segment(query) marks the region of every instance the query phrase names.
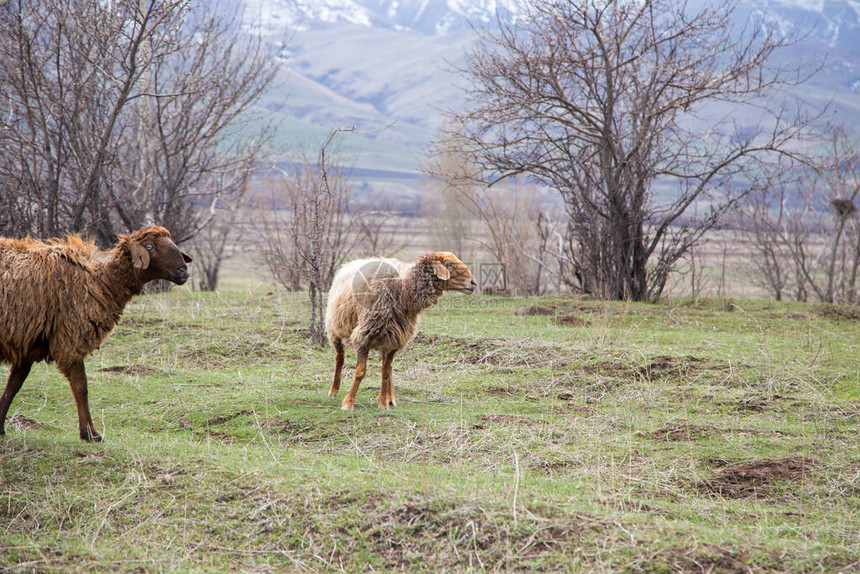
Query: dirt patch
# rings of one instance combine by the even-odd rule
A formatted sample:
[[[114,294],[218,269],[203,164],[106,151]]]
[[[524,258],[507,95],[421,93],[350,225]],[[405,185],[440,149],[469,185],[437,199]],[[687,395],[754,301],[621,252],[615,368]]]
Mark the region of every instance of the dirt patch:
[[[106,367],[99,370],[101,372],[129,375],[150,375],[160,372],[156,369],[142,365],[138,365],[121,365]]]
[[[11,418],[7,419],[7,424],[13,425],[28,429],[35,428],[44,428],[43,424],[19,414],[14,414]]]
[[[763,396],[765,395],[748,395],[741,399],[737,406],[737,410],[744,412],[762,412],[772,407],[772,403],[777,400],[783,398],[779,395]]]
[[[561,414],[570,413],[575,413],[580,414],[586,416],[590,416],[594,415],[598,412],[596,409],[588,407],[575,404],[568,404],[552,408],[552,412]]]
[[[661,373],[674,371],[678,370],[682,362],[681,358],[670,356],[658,356],[646,366],[640,368],[639,372],[644,375],[648,375],[654,373]]]
[[[637,368],[636,372],[645,377],[651,377],[682,374],[686,375],[699,372],[705,368],[707,361],[698,357],[690,356],[683,357],[665,356],[654,357],[647,365]]]
[[[552,316],[556,314],[557,309],[539,305],[529,305],[527,306],[521,307],[515,311],[515,315],[522,316]]]
[[[507,398],[516,397],[517,395],[514,389],[499,387],[489,387],[486,389],[486,393],[491,396],[502,398]]]
[[[686,574],[700,573],[741,574],[748,574],[753,570],[747,563],[748,559],[744,554],[717,547],[706,548],[692,555],[689,551],[680,552],[674,557],[671,571]]]
[[[620,362],[603,361],[588,365],[584,365],[576,370],[588,375],[627,375],[633,372],[636,368],[631,365]]]
[[[651,435],[656,439],[666,441],[693,441],[711,437],[720,432],[720,429],[713,425],[676,424],[667,425],[656,430]]]
[[[628,376],[634,374],[647,377],[651,377],[670,374],[687,374],[700,371],[706,367],[707,360],[691,356],[682,357],[666,356],[656,356],[647,365],[639,366],[619,361],[601,361],[593,364],[581,366],[577,370],[590,375],[611,375]]]
[[[722,470],[710,479],[702,482],[698,486],[700,490],[715,493],[729,498],[768,497],[782,484],[796,482],[812,470],[812,461],[805,457],[789,457],[778,459],[764,459],[748,463],[739,464]]]
[[[589,322],[575,315],[571,315],[559,315],[555,317],[555,322],[560,325],[572,327],[584,327],[589,325]]]
[[[243,416],[250,415],[251,411],[246,410],[242,410],[235,413],[224,415],[218,416],[208,420],[205,425],[212,426],[220,425],[240,417]]]
[[[568,309],[559,306],[553,307],[538,305],[527,305],[516,310],[514,314],[520,316],[546,316],[553,317],[555,322],[560,325],[574,327],[580,327],[587,326],[589,322],[574,314],[570,313]]]

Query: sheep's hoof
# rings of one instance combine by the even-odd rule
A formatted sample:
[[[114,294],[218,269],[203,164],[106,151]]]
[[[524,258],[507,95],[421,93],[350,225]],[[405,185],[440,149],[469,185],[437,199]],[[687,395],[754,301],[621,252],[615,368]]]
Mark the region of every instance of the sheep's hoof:
[[[88,429],[80,430],[80,438],[85,441],[90,442],[102,442],[103,440],[100,434],[94,430],[92,431]]]

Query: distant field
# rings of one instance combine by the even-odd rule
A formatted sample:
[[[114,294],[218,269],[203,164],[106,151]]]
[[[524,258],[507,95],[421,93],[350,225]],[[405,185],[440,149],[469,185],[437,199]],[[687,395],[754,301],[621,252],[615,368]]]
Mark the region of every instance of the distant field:
[[[103,445],[78,441],[74,405],[67,383],[51,365],[37,367],[12,405],[5,440],[0,440],[0,572],[423,571],[534,570],[584,572],[846,572],[860,569],[860,312],[855,308],[713,299],[646,305],[549,298],[531,299],[449,295],[424,317],[422,331],[393,367],[398,408],[376,410],[380,363],[373,357],[354,412],[346,413],[327,395],[333,364],[332,350],[314,348],[305,339],[306,296],[275,292],[250,280],[246,286],[207,295],[184,290],[136,298],[112,337],[88,362],[91,406]]]

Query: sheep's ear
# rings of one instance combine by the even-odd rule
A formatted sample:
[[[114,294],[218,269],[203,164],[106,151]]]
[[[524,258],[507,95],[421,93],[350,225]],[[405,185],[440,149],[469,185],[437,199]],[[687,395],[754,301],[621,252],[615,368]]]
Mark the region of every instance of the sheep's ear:
[[[450,272],[442,263],[438,261],[434,261],[432,268],[434,273],[439,279],[444,280],[448,280],[450,277]]]
[[[130,245],[130,252],[133,264],[135,268],[144,270],[148,268],[150,261],[150,256],[146,249],[140,244],[135,243]]]

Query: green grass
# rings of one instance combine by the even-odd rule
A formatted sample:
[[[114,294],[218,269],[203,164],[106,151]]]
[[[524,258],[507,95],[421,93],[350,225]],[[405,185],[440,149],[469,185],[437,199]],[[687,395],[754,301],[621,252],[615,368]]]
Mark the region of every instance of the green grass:
[[[12,405],[5,440],[0,440],[0,572],[419,571],[535,570],[587,572],[834,572],[860,569],[860,327],[854,308],[766,302],[701,300],[645,305],[558,298],[528,299],[449,295],[423,317],[420,335],[394,362],[397,409],[378,411],[379,360],[373,356],[354,412],[346,413],[327,394],[333,367],[332,349],[316,349],[305,340],[306,297],[255,290],[202,294],[181,290],[136,298],[112,337],[87,361],[92,412],[104,444],[79,442],[74,403],[65,380],[52,365],[37,366]]]

